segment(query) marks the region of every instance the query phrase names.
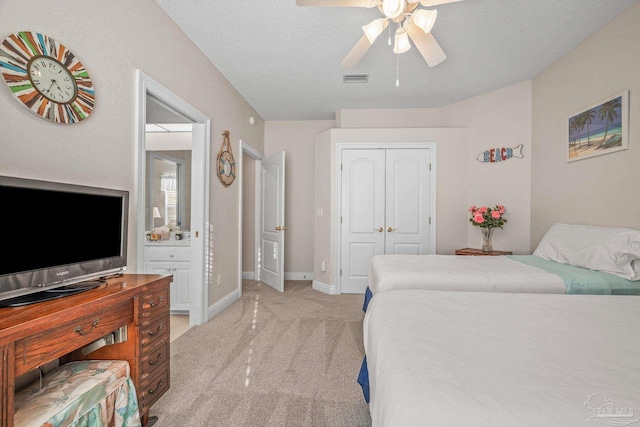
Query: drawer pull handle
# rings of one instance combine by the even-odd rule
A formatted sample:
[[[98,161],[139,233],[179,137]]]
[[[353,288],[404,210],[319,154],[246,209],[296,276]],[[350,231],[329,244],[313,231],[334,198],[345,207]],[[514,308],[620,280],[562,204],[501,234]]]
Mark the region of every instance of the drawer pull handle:
[[[150,360],[149,363],[152,366],[154,366],[162,360],[162,353],[159,353],[157,359],[153,361]]]
[[[160,296],[158,301],[157,303],[153,301],[150,301],[149,304],[151,307],[154,307],[159,304],[163,301],[163,296]]]
[[[91,329],[90,328],[89,332],[84,332],[82,327],[81,326],[77,326],[75,329],[75,332],[82,336],[86,335],[92,330],[96,328],[99,322],[99,319],[95,319],[92,324]]]
[[[151,331],[147,334],[152,337],[158,334],[162,330],[163,326],[161,323],[156,330],[157,331]]]
[[[149,394],[153,394],[158,391],[161,387],[163,383],[161,379],[157,384],[157,387],[155,389],[151,389],[147,392],[149,392]]]

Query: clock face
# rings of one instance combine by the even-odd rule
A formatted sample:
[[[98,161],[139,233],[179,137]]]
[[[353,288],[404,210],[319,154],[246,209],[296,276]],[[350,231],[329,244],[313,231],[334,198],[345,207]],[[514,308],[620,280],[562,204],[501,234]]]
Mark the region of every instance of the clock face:
[[[87,118],[93,110],[95,101],[93,84],[85,68],[75,55],[64,46],[48,36],[39,33],[24,31],[9,35],[0,46],[0,68],[5,82],[16,98],[38,116],[57,123],[77,123]]]
[[[51,101],[59,103],[68,103],[74,100],[77,96],[77,86],[74,78],[70,71],[62,64],[56,60],[50,57],[42,55],[31,58],[27,66],[28,75],[35,89],[42,95]]]

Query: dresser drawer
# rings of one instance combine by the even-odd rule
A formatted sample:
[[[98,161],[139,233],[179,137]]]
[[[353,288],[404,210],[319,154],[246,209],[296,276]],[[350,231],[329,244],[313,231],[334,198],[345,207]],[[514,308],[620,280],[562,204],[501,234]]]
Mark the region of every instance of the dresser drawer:
[[[16,376],[66,354],[72,349],[76,349],[86,345],[123,326],[133,322],[133,300],[127,300],[113,307],[103,309],[94,314],[77,318],[60,326],[44,330],[21,340],[16,341],[15,346]]]
[[[145,321],[146,319],[150,319],[162,313],[168,312],[169,308],[169,289],[166,287],[156,292],[144,294],[141,299],[141,320]]]
[[[166,369],[160,372],[158,376],[151,377],[141,382],[138,392],[139,404],[140,408],[148,408],[168,390],[170,386],[169,379],[170,381],[170,376],[169,365],[167,364]]]
[[[154,376],[159,372],[168,368],[170,353],[169,341],[166,340],[155,348],[150,348],[146,349],[140,359],[140,380],[143,381]]]
[[[168,313],[166,315],[151,319],[151,320],[140,325],[139,331],[140,331],[141,354],[146,354],[148,348],[153,348],[153,344],[165,338],[169,339],[169,323],[170,319]]]
[[[151,262],[156,261],[189,261],[191,249],[189,246],[171,246],[167,247],[145,247],[145,261]]]

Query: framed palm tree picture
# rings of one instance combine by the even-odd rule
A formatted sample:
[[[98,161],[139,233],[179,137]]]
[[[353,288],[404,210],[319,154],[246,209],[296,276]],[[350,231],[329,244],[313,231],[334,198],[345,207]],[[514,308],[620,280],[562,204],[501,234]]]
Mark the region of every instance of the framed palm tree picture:
[[[613,96],[598,102],[580,111],[569,116],[567,123],[567,162],[579,160],[628,149],[628,91],[624,91]]]

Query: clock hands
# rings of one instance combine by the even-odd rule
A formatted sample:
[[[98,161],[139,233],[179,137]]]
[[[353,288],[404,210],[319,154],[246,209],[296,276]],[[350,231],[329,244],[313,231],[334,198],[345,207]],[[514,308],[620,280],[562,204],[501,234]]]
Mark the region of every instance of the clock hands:
[[[55,95],[53,94],[51,90],[54,85],[57,87],[58,95],[62,98],[64,98],[65,94],[69,95],[69,93],[63,90],[58,84],[56,79],[51,79],[51,83],[49,87],[46,89],[44,89],[40,92],[48,94],[50,98],[55,99]]]
[[[55,83],[56,85],[56,83],[55,79],[51,79],[51,83],[52,82],[48,89],[44,90],[48,93],[50,93],[51,89],[51,88]]]

